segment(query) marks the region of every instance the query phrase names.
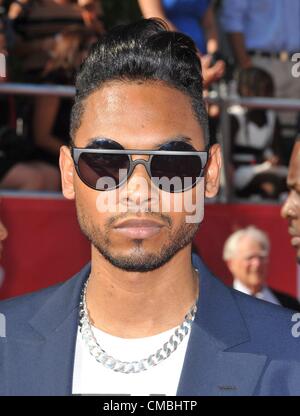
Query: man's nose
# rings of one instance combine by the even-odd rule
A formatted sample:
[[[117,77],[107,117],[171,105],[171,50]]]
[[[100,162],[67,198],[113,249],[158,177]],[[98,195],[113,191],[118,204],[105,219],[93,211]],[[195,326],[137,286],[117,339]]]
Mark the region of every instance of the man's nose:
[[[266,259],[262,257],[258,256],[254,256],[251,261],[252,262],[252,266],[258,268],[267,261],[266,260]]]
[[[157,191],[153,188],[152,183],[145,166],[139,163],[135,166],[133,171],[130,177],[127,181],[127,186],[124,194],[123,194],[121,199],[122,203],[127,203],[129,207],[131,206],[136,206],[142,209],[148,209],[150,204],[156,203],[158,200],[158,196]],[[147,160],[149,158],[139,156],[135,156],[132,160],[143,159]]]
[[[294,209],[292,201],[291,193],[290,192],[286,200],[281,209],[281,214],[282,218],[286,219],[294,216]]]

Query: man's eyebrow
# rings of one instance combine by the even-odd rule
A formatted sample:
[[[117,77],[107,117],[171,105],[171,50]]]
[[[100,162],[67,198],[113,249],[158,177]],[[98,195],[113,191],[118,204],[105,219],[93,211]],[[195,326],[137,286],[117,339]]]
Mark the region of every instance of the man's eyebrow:
[[[91,138],[88,142],[85,147],[89,147],[94,146],[103,141],[108,141],[117,142],[114,139],[102,136],[98,136],[98,137]]]
[[[177,141],[184,142],[191,145],[192,141],[190,137],[184,136],[178,135],[180,136],[177,136],[171,137],[162,142],[153,145],[153,148],[159,148],[172,142]],[[100,137],[95,137],[90,139],[86,145],[85,147],[89,147],[94,146],[103,141],[110,141],[115,142],[120,144],[118,141],[112,138],[105,137],[99,136]],[[136,146],[137,149],[140,146]]]
[[[184,142],[188,144],[190,144],[192,143],[192,139],[186,136],[176,136],[174,137],[173,137],[166,139],[166,141],[159,143],[155,145],[155,148],[159,148],[170,143],[178,141],[180,142]]]

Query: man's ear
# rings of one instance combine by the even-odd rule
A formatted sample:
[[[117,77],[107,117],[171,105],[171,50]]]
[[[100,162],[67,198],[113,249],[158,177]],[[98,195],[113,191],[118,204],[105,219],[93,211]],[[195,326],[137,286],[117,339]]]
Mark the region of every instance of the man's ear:
[[[62,146],[60,149],[60,155],[59,162],[61,174],[62,187],[62,191],[65,198],[72,200],[75,198],[74,185],[74,178],[75,170],[72,158],[70,153],[70,149],[66,146]]]
[[[233,270],[234,272],[233,268],[233,265],[231,264],[233,264],[231,259],[227,259],[229,260],[225,260],[225,262],[227,266],[228,269],[233,276]]]
[[[205,197],[210,198],[215,197],[219,189],[222,162],[220,146],[221,145],[215,144],[210,148],[209,158],[206,169],[205,180]]]

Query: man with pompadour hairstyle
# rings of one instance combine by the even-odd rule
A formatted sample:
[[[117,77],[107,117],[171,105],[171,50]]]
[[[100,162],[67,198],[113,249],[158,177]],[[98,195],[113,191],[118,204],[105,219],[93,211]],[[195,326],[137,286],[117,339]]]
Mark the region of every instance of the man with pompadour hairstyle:
[[[146,19],[113,30],[97,43],[78,74],[71,126],[72,146],[61,148],[60,161],[63,194],[68,199],[75,201],[78,220],[83,233],[91,243],[91,262],[76,275],[65,282],[32,294],[1,302],[0,311],[6,318],[6,338],[0,338],[0,395],[179,395],[300,395],[299,341],[295,337],[293,312],[252,298],[225,286],[211,274],[199,257],[192,253],[192,241],[204,218],[204,199],[213,197],[218,193],[221,163],[220,146],[216,144],[210,146],[207,128],[207,116],[203,99],[201,66],[194,43],[185,35],[168,31],[161,20]]]

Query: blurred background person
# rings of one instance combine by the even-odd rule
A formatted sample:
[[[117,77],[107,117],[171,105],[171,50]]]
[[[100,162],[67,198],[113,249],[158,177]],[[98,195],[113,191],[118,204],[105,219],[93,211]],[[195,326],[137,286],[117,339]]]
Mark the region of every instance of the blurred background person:
[[[0,260],[2,256],[3,246],[3,241],[7,238],[8,234],[6,227],[4,225],[0,219]]]
[[[223,76],[225,68],[224,63],[219,57],[217,53],[219,49],[218,34],[216,23],[211,0],[138,0],[139,5],[142,13],[145,18],[157,17],[163,19],[168,25],[170,30],[182,32],[190,36],[194,41],[200,53],[203,69],[203,76],[205,86],[219,79]],[[212,62],[212,56],[215,56],[215,62]]]
[[[7,230],[4,225],[1,221],[1,218],[0,220],[0,263],[1,261],[2,254],[3,248],[3,241],[7,238],[8,234]],[[4,277],[4,271],[0,264],[0,290],[3,283]]]
[[[22,118],[18,114],[17,102],[14,96],[0,94],[0,189],[6,189],[22,191],[57,191],[60,187],[60,175],[56,168],[47,163],[37,160],[33,154],[33,147],[26,133],[23,128]]]
[[[0,0],[0,54],[5,56],[5,76],[3,76],[3,68],[0,69],[0,84],[6,82],[7,80],[7,59],[9,43],[9,36],[7,23],[7,19],[8,1],[4,0]],[[3,57],[1,57],[1,62],[0,64],[2,67],[3,63]]]
[[[272,75],[275,85],[275,96],[283,98],[300,98],[300,84],[298,79],[292,76],[292,68],[294,64],[291,57],[300,50],[300,0],[224,0],[221,15],[221,20],[224,30],[228,35],[229,40],[238,68],[247,68],[254,66],[263,68]],[[295,129],[297,113],[280,112],[280,122]],[[295,130],[291,133],[294,137]]]
[[[0,1],[0,53],[6,53],[7,51],[7,47],[5,29],[4,18],[5,12],[4,5],[3,5],[1,0]],[[0,81],[1,83],[1,78],[3,77],[0,77]]]
[[[276,114],[273,110],[257,109],[248,109],[240,105],[235,105],[228,108],[231,120],[231,161],[233,169],[233,182],[236,190],[236,194],[240,197],[248,197],[254,195],[258,195],[267,198],[278,199],[281,194],[287,190],[286,186],[287,168],[281,159],[280,144],[280,136],[278,119]],[[238,93],[240,97],[262,97],[274,95],[274,84],[271,75],[263,69],[256,67],[249,67],[251,68],[242,69],[238,72],[237,83]]]
[[[281,214],[283,218],[287,219],[288,223],[288,230],[291,237],[291,243],[296,251],[297,261],[300,265],[300,130],[294,145],[288,171],[287,184],[289,191],[287,199],[282,207]]]
[[[26,81],[33,82],[37,82],[42,81],[44,68],[51,56],[50,54],[52,49],[47,47],[47,42],[55,41],[55,37],[69,28],[81,29],[86,28],[96,36],[100,36],[104,33],[103,14],[100,0],[41,0],[37,1],[29,0],[19,0],[11,3],[8,13],[8,19],[14,31],[14,39],[12,53],[18,56],[21,63],[24,76]]]
[[[62,145],[68,145],[70,140],[69,134],[70,116],[71,110],[73,103],[73,98],[54,96],[37,96],[34,101],[34,105],[32,121],[32,129],[31,134],[33,138],[36,150],[35,157],[56,167],[58,173],[58,168],[59,150]],[[73,28],[70,27],[57,36],[53,42],[49,45],[51,57],[46,64],[42,74],[42,80],[48,84],[73,85],[75,74],[81,63],[91,47],[97,39],[93,33],[88,30]]]
[[[218,34],[211,0],[138,0],[142,12],[145,18],[154,17],[158,17],[166,21],[170,29],[174,31],[180,31],[187,34],[192,37],[198,49],[203,55],[207,53],[212,54],[218,51]]]
[[[94,0],[41,0],[37,2],[29,0],[24,0],[10,3],[7,9],[7,17],[1,22],[10,22],[10,26],[14,28],[15,32],[12,45],[8,48],[8,60],[16,56],[22,61],[21,80],[50,84],[74,85],[74,78],[76,71],[92,45],[104,31],[104,27],[101,18],[102,13],[101,2]],[[29,191],[60,191],[60,175],[58,167],[59,146],[69,143],[69,125],[70,113],[73,99],[56,96],[37,96],[33,98],[14,96],[0,95],[0,189],[5,189]],[[10,71],[5,81],[13,81],[11,74]],[[5,34],[7,39],[7,30]]]
[[[263,300],[295,310],[300,311],[300,304],[296,299],[287,294],[275,290],[267,286],[267,275],[270,247],[270,243],[266,234],[261,230],[253,226],[238,230],[230,235],[224,245],[223,254],[223,258],[227,265],[233,277],[233,287],[238,290],[246,294],[251,295]]]

